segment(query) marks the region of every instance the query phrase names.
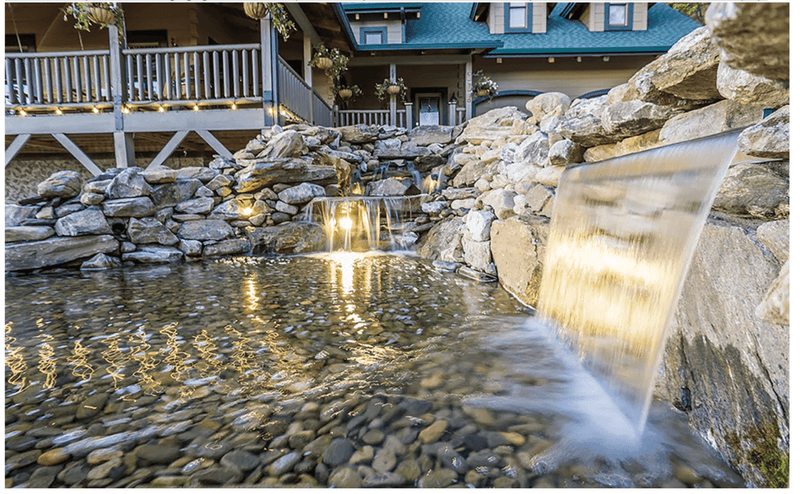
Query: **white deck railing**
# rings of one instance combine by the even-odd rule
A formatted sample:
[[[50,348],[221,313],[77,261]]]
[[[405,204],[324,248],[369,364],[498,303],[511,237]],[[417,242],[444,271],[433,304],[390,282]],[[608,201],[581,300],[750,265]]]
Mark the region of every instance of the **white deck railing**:
[[[366,125],[391,125],[390,114],[390,110],[386,109],[376,110],[338,110],[338,126],[346,126],[363,124]],[[407,117],[407,113],[406,109],[397,109],[396,114],[397,119],[395,125],[402,127],[406,127]]]
[[[19,106],[32,107],[97,105],[102,103],[111,104],[109,59],[110,51],[104,50],[95,51],[32,53],[8,53],[5,57],[6,104],[10,106]]]

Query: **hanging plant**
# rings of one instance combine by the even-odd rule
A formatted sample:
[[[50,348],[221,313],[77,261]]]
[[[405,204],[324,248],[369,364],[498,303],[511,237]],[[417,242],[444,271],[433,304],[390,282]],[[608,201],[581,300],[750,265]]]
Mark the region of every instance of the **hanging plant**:
[[[391,95],[399,95],[399,99],[401,102],[406,100],[406,94],[407,88],[402,78],[397,78],[395,82],[387,78],[381,84],[376,84],[375,95],[381,101],[383,101]]]
[[[473,74],[473,93],[478,97],[482,97],[489,96],[490,100],[498,93],[498,85],[480,70]]]
[[[314,55],[308,63],[309,66],[320,68],[333,81],[337,81],[342,74],[347,70],[347,65],[350,59],[339,51],[337,48],[327,48],[324,44],[320,44],[316,49]]]
[[[354,85],[350,86],[346,85],[339,85],[331,88],[331,92],[333,93],[335,97],[338,96],[341,100],[346,101],[353,101],[364,94],[358,85]]]
[[[272,16],[273,25],[282,36],[285,42],[288,39],[292,32],[296,30],[296,26],[287,13],[283,4],[279,3],[244,2],[244,11],[247,16],[251,18],[259,21],[264,18],[269,14]]]
[[[90,31],[91,24],[96,24],[102,28],[106,28],[110,25],[115,25],[122,34],[123,29],[122,27],[124,14],[122,8],[115,5],[109,2],[76,2],[67,6],[64,11],[64,20],[68,21],[71,15],[76,22],[74,28],[79,30]]]

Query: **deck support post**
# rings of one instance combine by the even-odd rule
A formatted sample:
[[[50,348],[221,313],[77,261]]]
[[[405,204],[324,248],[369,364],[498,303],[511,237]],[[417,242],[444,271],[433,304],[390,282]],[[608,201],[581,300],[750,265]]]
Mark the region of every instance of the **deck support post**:
[[[95,176],[101,175],[102,171],[82,150],[63,133],[54,133],[53,137],[73,156],[88,170]]]
[[[14,158],[30,138],[31,134],[18,134],[14,139],[5,151],[5,166],[7,167]]]
[[[275,31],[273,27],[271,15],[268,15],[260,21],[260,30],[262,81],[262,103],[264,114],[264,128],[270,128],[278,122],[279,109],[278,106],[277,82],[276,78],[278,65],[277,58],[277,40]]]
[[[389,102],[389,124],[393,126],[397,126],[397,95],[391,94]],[[389,78],[391,82],[396,82],[397,78],[397,68],[396,64],[392,63],[389,66]]]
[[[465,64],[465,103],[466,115],[465,119],[470,120],[473,116],[472,84],[472,60],[468,60]]]
[[[114,115],[114,132],[113,130],[115,160],[118,167],[126,168],[135,164],[133,142],[132,135],[124,133],[124,104],[123,100],[125,90],[124,79],[124,69],[118,31],[116,25],[110,24],[108,27],[110,58],[109,62],[110,70],[111,91]]]

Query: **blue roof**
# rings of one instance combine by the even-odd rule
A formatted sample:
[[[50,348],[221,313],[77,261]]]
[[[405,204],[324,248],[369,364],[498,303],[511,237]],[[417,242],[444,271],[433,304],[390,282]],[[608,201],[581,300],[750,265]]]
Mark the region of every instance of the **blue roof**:
[[[561,16],[572,4],[558,2],[549,15],[546,33],[536,33],[490,34],[486,22],[476,22],[471,19],[472,3],[422,3],[420,18],[406,20],[406,42],[401,45],[358,45],[359,50],[381,51],[409,49],[484,48],[490,50],[484,56],[542,56],[564,54],[576,55],[585,54],[664,53],[677,41],[700,25],[686,16],[661,3],[654,4],[648,11],[648,29],[644,31],[617,31],[591,32],[579,20],[569,20]],[[366,4],[342,4],[346,11]]]

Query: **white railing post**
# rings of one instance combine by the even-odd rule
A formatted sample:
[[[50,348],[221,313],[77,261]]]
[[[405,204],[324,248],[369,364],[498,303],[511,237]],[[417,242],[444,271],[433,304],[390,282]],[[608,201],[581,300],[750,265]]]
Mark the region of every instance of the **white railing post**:
[[[397,98],[395,94],[390,95],[389,108],[389,124],[393,126],[397,126]],[[396,64],[392,63],[389,68],[390,73],[389,77],[392,82],[396,82]]]
[[[458,124],[456,118],[456,105],[457,105],[456,101],[451,101],[449,102],[448,115],[448,124],[452,126],[454,126]]]
[[[413,128],[413,103],[409,102],[405,102],[406,120],[406,128],[409,129]]]
[[[108,24],[108,29],[110,56],[111,90],[113,104],[115,125],[113,133],[115,158],[117,166],[123,168],[134,165],[134,152],[132,135],[124,133],[124,116],[123,109],[124,105],[123,96],[125,92],[124,82],[132,86],[133,81],[125,74],[118,31],[117,27],[113,24]]]
[[[334,105],[333,110],[333,126],[336,127],[342,126],[340,120],[339,106],[338,105]]]
[[[277,122],[279,99],[277,83],[277,45],[272,22],[271,15],[267,15],[260,23],[261,55],[262,77],[262,103],[264,114],[264,123],[265,127],[271,127]]]

